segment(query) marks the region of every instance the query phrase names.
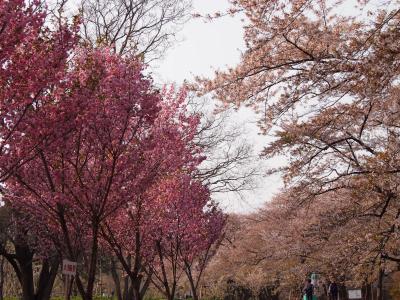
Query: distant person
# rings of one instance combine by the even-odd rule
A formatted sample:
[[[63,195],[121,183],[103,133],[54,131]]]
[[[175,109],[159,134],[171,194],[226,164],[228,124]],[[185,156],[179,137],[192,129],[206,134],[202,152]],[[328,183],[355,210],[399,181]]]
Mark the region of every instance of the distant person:
[[[338,287],[336,283],[334,282],[336,281],[332,281],[329,286],[328,290],[329,298],[331,300],[338,300]]]
[[[328,291],[328,287],[329,289],[330,282],[324,282],[326,283],[322,283],[323,295],[328,296],[329,296]]]
[[[303,289],[303,293],[305,297],[306,300],[312,300],[313,298],[313,293],[314,287],[311,282],[311,279],[308,279],[305,284],[304,288]]]

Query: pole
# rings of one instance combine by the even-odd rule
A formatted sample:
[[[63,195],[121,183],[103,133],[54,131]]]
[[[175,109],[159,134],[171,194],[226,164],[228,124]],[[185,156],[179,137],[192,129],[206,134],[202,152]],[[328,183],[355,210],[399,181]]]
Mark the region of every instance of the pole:
[[[69,286],[69,275],[65,275],[64,286],[65,300],[68,300],[68,298],[69,290],[68,292]]]

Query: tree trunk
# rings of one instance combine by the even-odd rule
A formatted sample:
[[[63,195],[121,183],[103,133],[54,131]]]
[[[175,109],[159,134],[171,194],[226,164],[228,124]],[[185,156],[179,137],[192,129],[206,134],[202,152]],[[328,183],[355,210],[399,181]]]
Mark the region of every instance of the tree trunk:
[[[128,275],[129,274],[127,274],[124,279],[124,285],[123,300],[129,300],[129,295],[130,283],[130,279]],[[131,257],[129,254],[126,259],[129,270],[131,269]]]
[[[118,300],[122,300],[122,295],[120,279],[116,268],[116,263],[112,257],[111,259],[111,273],[114,283],[114,290],[116,294]]]
[[[2,256],[0,259],[0,300],[3,300],[4,298],[4,278],[5,274],[4,273],[4,268],[5,258]]]
[[[52,261],[46,260],[44,260],[42,266],[41,272],[39,277],[38,286],[36,294],[36,299],[39,300],[49,300],[51,296],[51,294],[54,284],[60,263],[60,259],[58,257],[51,260]]]
[[[197,289],[196,287],[193,279],[192,276],[188,276],[188,278],[190,285],[192,295],[192,299],[194,300],[198,300]]]
[[[91,247],[90,256],[88,276],[87,280],[86,289],[85,289],[81,280],[77,273],[76,280],[77,286],[83,300],[93,300],[94,285],[96,276],[96,272],[98,255],[98,224],[94,224],[92,230],[93,238]]]
[[[75,277],[77,287],[80,295],[81,295],[82,299],[86,299],[86,293],[82,282],[78,273],[77,273]]]
[[[141,278],[136,278],[136,280],[132,280],[132,278],[131,278],[132,296],[132,300],[141,300],[141,295],[140,291],[141,283]]]
[[[377,300],[383,300],[383,280],[384,270],[381,268],[380,268],[378,276],[377,291]]]
[[[125,280],[123,295],[123,300],[132,300],[134,295],[134,290],[132,286],[131,281],[128,275],[127,277],[126,275]]]
[[[347,290],[345,285],[343,284],[339,284],[338,287],[338,291],[339,299],[343,300],[347,300],[348,298]]]
[[[28,246],[22,244],[20,245],[16,244],[15,247],[16,259],[18,263],[20,271],[21,276],[20,281],[22,292],[22,300],[35,300],[34,288],[33,275],[33,269],[32,264],[33,254],[30,250]]]
[[[13,242],[14,248],[14,253],[9,253],[2,249],[3,250],[1,254],[3,258],[0,269],[0,297],[3,297],[4,272],[3,268],[4,258],[8,261],[14,270],[20,285],[21,296],[23,300],[49,300],[50,298],[60,261],[58,257],[42,260],[42,266],[37,284],[36,292],[34,283],[33,264],[34,252],[26,242],[24,239],[17,236]]]
[[[86,298],[83,300],[91,300],[93,299],[93,295],[94,285],[96,274],[97,261],[98,243],[98,234],[96,226],[93,230],[93,237],[91,253],[91,257],[89,269],[87,285],[86,292]]]
[[[371,287],[372,286],[368,283],[366,283],[362,290],[363,294],[363,300],[372,300]]]
[[[152,275],[150,274],[148,275],[147,276],[147,277],[140,290],[140,299],[143,299],[145,295],[145,293],[146,293],[151,282],[151,277]]]
[[[174,298],[176,283],[176,278],[174,278],[173,277],[171,287],[168,281],[168,278],[166,270],[164,263],[164,258],[160,242],[161,241],[157,241],[156,246],[159,258],[162,275],[163,280],[162,284],[164,288],[163,292],[167,299],[168,300],[173,300]]]
[[[130,279],[128,275],[126,275],[124,279],[124,285],[123,296],[123,300],[129,300],[129,293],[130,283]]]

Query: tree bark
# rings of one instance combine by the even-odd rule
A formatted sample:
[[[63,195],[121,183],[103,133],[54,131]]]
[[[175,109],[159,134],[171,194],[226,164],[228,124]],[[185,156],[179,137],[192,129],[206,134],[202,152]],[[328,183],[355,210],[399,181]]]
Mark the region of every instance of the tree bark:
[[[383,280],[384,270],[381,268],[380,268],[378,276],[377,289],[377,300],[383,300]]]
[[[32,266],[33,253],[27,245],[15,245],[15,254],[13,259],[9,258],[12,256],[7,256],[7,258],[17,275],[21,288],[23,300],[49,300],[53,288],[59,265],[59,259],[55,258],[50,262],[47,260],[43,260],[37,288],[35,293],[35,289],[33,277],[33,264]]]
[[[372,300],[371,289],[371,285],[368,283],[367,283],[363,286],[362,290],[362,294],[363,300]]]
[[[15,247],[16,260],[17,260],[20,272],[21,278],[20,276],[20,281],[22,292],[22,300],[35,300],[34,286],[33,275],[33,268],[32,264],[33,254],[30,250],[28,246],[21,243],[22,244],[16,244]]]
[[[129,294],[130,284],[130,280],[129,275],[126,275],[124,279],[124,287],[123,300],[129,300]],[[127,266],[130,271],[131,265],[131,257],[129,254],[126,259],[127,263]]]
[[[152,276],[150,273],[147,277],[140,290],[140,299],[143,299],[145,295],[145,293],[146,293],[151,282],[151,276]]]
[[[51,296],[51,294],[54,284],[59,267],[60,263],[60,259],[57,257],[58,258],[54,258],[51,260],[45,260],[43,263],[41,272],[39,278],[38,287],[36,295],[36,299],[39,300],[49,300]]]
[[[4,275],[5,277],[4,270],[4,265],[5,259],[6,258],[2,257],[0,259],[0,300],[3,300],[4,298]]]
[[[132,299],[135,300],[141,300],[141,295],[140,291],[141,283],[141,278],[136,278],[136,280],[132,280],[132,277],[131,279],[132,295]]]
[[[348,299],[347,290],[345,285],[344,284],[340,284],[339,283],[338,288],[339,299],[343,299],[344,300]]]
[[[193,279],[192,276],[188,276],[188,279],[189,281],[192,294],[192,299],[194,300],[198,300],[197,289],[197,287],[196,287]]]
[[[94,285],[96,273],[97,260],[98,246],[98,232],[97,227],[96,225],[93,229],[93,237],[91,253],[91,257],[88,276],[88,281],[86,291],[86,299],[84,300],[91,300],[93,299],[93,295]]]
[[[112,257],[111,259],[111,273],[114,283],[114,290],[116,294],[118,300],[122,300],[122,295],[120,279],[116,268],[116,263]]]
[[[92,230],[93,238],[91,247],[88,276],[87,281],[86,290],[78,274],[77,273],[76,280],[77,286],[83,300],[92,300],[93,298],[94,285],[95,281],[97,264],[98,254],[98,223],[92,222],[96,224],[94,224]]]

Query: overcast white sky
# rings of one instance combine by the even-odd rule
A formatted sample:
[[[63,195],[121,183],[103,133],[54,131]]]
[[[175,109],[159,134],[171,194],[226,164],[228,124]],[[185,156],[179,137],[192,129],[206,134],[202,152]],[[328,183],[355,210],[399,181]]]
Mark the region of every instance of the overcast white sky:
[[[238,18],[226,17],[222,19],[207,23],[200,19],[191,19],[183,28],[178,37],[180,41],[176,46],[168,51],[164,60],[158,63],[155,76],[158,80],[157,81],[180,84],[186,79],[191,80],[197,75],[212,77],[214,71],[218,69],[223,69],[229,66],[233,66],[239,61],[241,51],[244,49],[242,23]],[[281,184],[281,179],[277,176],[271,176],[264,179],[260,182],[260,188],[255,192],[243,194],[245,199],[241,200],[231,195],[226,195],[218,198],[222,205],[227,211],[240,212],[250,212],[261,206],[266,201],[272,198],[273,194],[278,191]],[[266,138],[258,135],[258,129],[254,123],[255,119],[251,111],[242,108],[234,118],[241,122],[245,121],[247,125],[248,139],[254,142],[255,150],[259,152],[266,143]],[[194,0],[194,11],[203,14],[212,13],[218,11],[224,11],[228,6],[227,0]]]
[[[186,23],[178,36],[179,43],[167,53],[166,58],[161,64],[159,71],[162,81],[175,81],[179,83],[186,79],[192,79],[194,75],[212,75],[213,70],[238,63],[240,55],[240,50],[245,48],[242,37],[243,30],[240,20],[226,16],[225,18],[211,22],[205,22],[201,19],[195,18]],[[193,11],[203,14],[212,13],[218,11],[224,11],[228,6],[228,0],[193,0]]]

